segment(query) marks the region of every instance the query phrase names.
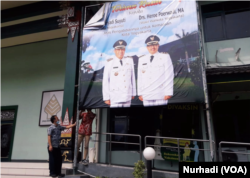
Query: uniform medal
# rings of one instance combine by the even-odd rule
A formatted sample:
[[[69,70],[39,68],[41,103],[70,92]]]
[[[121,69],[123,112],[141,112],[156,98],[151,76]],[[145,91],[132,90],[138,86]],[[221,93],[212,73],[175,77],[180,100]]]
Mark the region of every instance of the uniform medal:
[[[142,73],[145,73],[145,70],[142,70]]]
[[[116,76],[120,73],[117,72],[115,72],[114,75]]]

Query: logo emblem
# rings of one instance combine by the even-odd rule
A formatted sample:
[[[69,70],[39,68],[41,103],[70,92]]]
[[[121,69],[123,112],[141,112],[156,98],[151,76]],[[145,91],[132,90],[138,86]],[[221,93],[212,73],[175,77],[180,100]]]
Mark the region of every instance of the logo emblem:
[[[52,115],[56,115],[61,109],[61,106],[55,95],[53,95],[45,107],[44,112],[47,113],[47,119],[49,120]]]
[[[154,36],[149,38],[152,40],[153,41],[154,40]]]
[[[120,46],[123,42],[124,41],[119,41]]]

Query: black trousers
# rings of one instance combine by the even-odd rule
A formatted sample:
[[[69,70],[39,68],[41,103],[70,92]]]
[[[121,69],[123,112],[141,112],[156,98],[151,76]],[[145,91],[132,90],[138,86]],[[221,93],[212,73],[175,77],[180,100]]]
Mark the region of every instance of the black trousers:
[[[49,159],[49,163],[50,175],[56,174],[54,175],[59,175],[61,174],[62,162],[61,150],[60,148],[56,148],[54,146],[52,152],[51,150],[50,152],[48,147]]]

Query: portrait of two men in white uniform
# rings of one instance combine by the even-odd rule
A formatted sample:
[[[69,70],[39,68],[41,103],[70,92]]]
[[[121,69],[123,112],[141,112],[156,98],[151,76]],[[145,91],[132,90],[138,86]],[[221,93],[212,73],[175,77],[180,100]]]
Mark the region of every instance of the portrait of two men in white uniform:
[[[142,102],[144,106],[150,106],[167,105],[168,101],[173,95],[173,86],[174,74],[172,61],[169,54],[165,54],[158,52],[160,39],[155,35],[151,35],[145,40],[146,47],[149,53],[140,57],[138,62],[137,79],[137,88],[136,83],[134,69],[134,63],[132,57],[125,57],[125,52],[127,44],[124,40],[119,40],[113,44],[115,56],[107,60],[104,70],[103,83],[102,87],[103,93],[103,99],[105,103],[111,107],[130,107],[132,99],[137,95]]]

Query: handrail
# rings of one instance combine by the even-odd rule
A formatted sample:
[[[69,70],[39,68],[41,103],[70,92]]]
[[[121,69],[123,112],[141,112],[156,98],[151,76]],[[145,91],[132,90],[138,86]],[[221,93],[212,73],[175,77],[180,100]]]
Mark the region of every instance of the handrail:
[[[147,144],[147,146],[152,146],[152,147],[156,146],[170,148],[177,148],[179,147],[167,146],[155,145],[151,145]],[[199,150],[208,151],[211,149],[197,149],[193,148],[191,149],[193,150]],[[179,149],[190,149],[192,148],[181,148]]]
[[[128,136],[138,136],[142,137],[140,135],[130,134],[126,134],[116,133],[112,133],[98,132],[91,132],[94,134],[98,134],[107,135],[111,135],[109,134],[114,135],[120,135],[125,136],[123,135]]]
[[[93,142],[98,142],[109,143],[109,165],[111,165],[111,147],[112,143],[123,144],[138,145],[139,145],[139,148],[140,160],[142,160],[141,142],[141,137],[140,135],[130,134],[113,133],[112,133],[96,132],[92,132],[93,134],[108,135],[109,135],[109,139],[108,141],[94,140],[89,140]],[[113,135],[128,136],[134,137],[138,137],[139,139],[139,143],[126,142],[122,142],[112,141],[112,137],[111,136]]]
[[[198,141],[205,142],[209,142],[210,140],[196,139],[181,138],[171,137],[166,137],[152,136],[147,136],[144,138],[148,137],[146,138],[160,138],[169,139],[178,140],[176,139],[183,140]],[[214,142],[213,140],[212,142]]]
[[[238,152],[234,152],[222,151],[222,149],[221,145],[224,144],[239,145],[246,145],[250,146],[250,143],[235,142],[231,142],[221,141],[219,144],[219,161],[222,162],[223,162],[222,155],[222,153],[232,153],[230,154],[235,153],[247,155],[250,155],[250,153]]]
[[[147,146],[151,146],[156,147],[154,146],[161,147],[174,148],[178,148],[178,159],[180,162],[180,149],[188,149],[197,150],[208,151],[211,149],[203,149],[187,148],[182,148],[178,145],[180,144],[180,140],[198,141],[199,142],[210,142],[210,140],[196,139],[181,138],[169,137],[152,136],[147,136],[143,139],[145,139],[145,149]],[[147,138],[157,138],[168,139],[177,140],[177,144],[178,146],[176,147],[172,146],[168,146],[156,145],[155,144],[153,145],[147,144]],[[214,145],[216,144],[214,143],[216,142],[212,141]]]

